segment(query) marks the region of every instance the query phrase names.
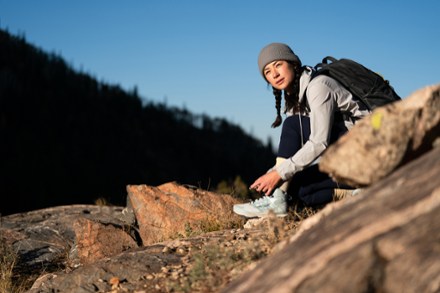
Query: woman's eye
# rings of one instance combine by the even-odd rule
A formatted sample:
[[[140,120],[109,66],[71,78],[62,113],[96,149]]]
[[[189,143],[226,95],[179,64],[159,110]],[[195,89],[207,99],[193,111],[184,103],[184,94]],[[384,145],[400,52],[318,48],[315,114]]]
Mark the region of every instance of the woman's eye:
[[[270,71],[265,71],[265,73],[264,73],[266,76],[270,74]]]

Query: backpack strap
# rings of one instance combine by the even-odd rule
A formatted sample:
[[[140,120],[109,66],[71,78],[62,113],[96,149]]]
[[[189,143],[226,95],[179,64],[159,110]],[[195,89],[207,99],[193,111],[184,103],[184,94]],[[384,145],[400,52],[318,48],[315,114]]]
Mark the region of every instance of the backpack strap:
[[[329,64],[328,61],[331,61],[333,63],[339,60],[331,56],[326,56],[328,57],[323,58],[322,63],[325,64]]]
[[[312,79],[321,73],[319,70],[324,68],[325,66],[338,61],[338,59],[331,56],[326,56],[326,57],[322,59],[322,61],[314,66],[315,70],[313,76],[312,74]],[[337,123],[342,123],[345,121],[352,121],[354,125],[354,122],[351,116],[345,113],[343,113],[339,111],[335,111],[334,114],[334,121]],[[303,98],[306,100],[306,97]]]
[[[327,65],[338,61],[339,60],[331,56],[328,56],[324,58],[323,57],[322,61],[314,66],[315,72],[314,76],[315,75],[317,75],[319,69],[321,69]],[[313,75],[312,78],[314,77]],[[330,63],[329,62],[330,60]]]
[[[316,64],[313,68],[314,69],[311,75],[311,80],[321,73],[318,71],[330,63],[328,62],[331,61],[331,63],[338,61],[339,60],[331,56],[326,56],[328,57],[323,58],[321,62],[321,63]],[[306,91],[304,91],[304,95],[302,101],[302,103],[307,113],[311,112],[310,111],[310,109],[306,96]]]

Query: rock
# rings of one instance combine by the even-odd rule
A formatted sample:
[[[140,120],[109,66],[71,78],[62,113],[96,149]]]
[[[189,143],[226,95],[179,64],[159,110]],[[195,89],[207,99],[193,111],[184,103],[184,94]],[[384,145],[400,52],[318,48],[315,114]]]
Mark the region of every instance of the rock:
[[[407,162],[412,160],[429,150],[440,133],[440,85],[425,88],[415,92],[409,97],[401,101],[378,108],[369,116],[358,122],[352,130],[327,149],[320,161],[320,170],[329,174],[337,181],[354,186],[368,186],[387,176],[396,169]]]
[[[126,226],[125,222],[120,220],[123,207],[98,206],[94,205],[71,205],[48,208],[24,213],[9,215],[1,218],[0,235],[0,241],[10,246],[16,252],[19,257],[15,267],[16,274],[25,275],[30,275],[39,274],[43,267],[47,273],[58,270],[62,267],[69,266],[76,266],[80,264],[80,260],[76,251],[75,247],[77,241],[74,226],[75,221],[79,219],[88,219],[105,224],[117,227],[124,227],[125,231],[130,231],[130,227]],[[84,243],[81,238],[79,234],[80,243]],[[109,250],[109,245],[105,246]]]
[[[153,279],[148,280],[147,276],[161,272],[162,267],[169,265],[176,265],[181,263],[180,256],[173,254],[162,254],[163,245],[156,245],[123,252],[110,258],[105,258],[98,260],[93,263],[81,266],[69,272],[63,272],[61,271],[41,276],[27,293],[60,292],[112,292],[116,284],[120,290],[115,292],[132,292],[143,289],[153,288],[156,283]],[[157,292],[151,289],[146,292]]]
[[[401,168],[390,176],[382,180],[364,191],[361,195],[345,200],[328,209],[324,218],[318,214],[319,222],[311,220],[300,234],[292,237],[291,242],[278,252],[265,259],[254,269],[245,274],[225,288],[222,292],[396,292],[440,292],[440,233],[440,189],[438,179],[440,175],[440,148],[435,148],[425,155]]]
[[[85,218],[79,218],[73,225],[76,237],[76,247],[75,247],[77,256],[82,264],[86,264],[94,262],[99,259],[112,256],[120,253],[128,249],[138,247],[137,243],[130,235],[126,233],[122,227],[111,224],[104,224]]]
[[[242,224],[243,219],[233,213],[232,208],[233,204],[239,202],[227,194],[219,194],[202,190],[189,188],[172,182],[155,187],[144,185],[132,185],[127,187],[128,195],[128,200],[135,214],[139,227],[140,235],[144,245],[160,242],[169,239],[185,236],[190,236],[194,234],[235,227]]]

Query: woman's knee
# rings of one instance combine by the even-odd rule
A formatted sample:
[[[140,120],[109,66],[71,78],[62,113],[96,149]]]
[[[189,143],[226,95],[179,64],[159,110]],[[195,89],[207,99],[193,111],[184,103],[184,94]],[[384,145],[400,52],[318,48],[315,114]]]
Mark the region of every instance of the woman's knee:
[[[284,121],[281,134],[279,147],[278,156],[283,157],[289,157],[295,154],[302,146],[305,141],[308,140],[309,132],[309,122],[308,117],[296,115],[287,117]]]

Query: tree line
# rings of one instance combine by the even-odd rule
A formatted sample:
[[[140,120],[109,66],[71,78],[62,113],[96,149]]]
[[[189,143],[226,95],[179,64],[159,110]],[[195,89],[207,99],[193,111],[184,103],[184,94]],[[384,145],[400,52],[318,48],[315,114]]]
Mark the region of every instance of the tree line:
[[[136,90],[126,91],[119,86],[100,82],[88,74],[74,70],[60,55],[46,52],[28,43],[23,36],[15,36],[0,28],[0,191],[3,201],[0,205],[0,213],[7,214],[62,204],[91,203],[102,197],[112,204],[125,205],[127,185],[136,184],[158,185],[166,182],[173,181],[212,190],[221,182],[232,181],[239,176],[245,183],[249,183],[273,164],[274,154],[270,142],[266,144],[246,133],[240,127],[220,118],[212,118],[203,114],[193,114],[187,110],[141,99]]]

